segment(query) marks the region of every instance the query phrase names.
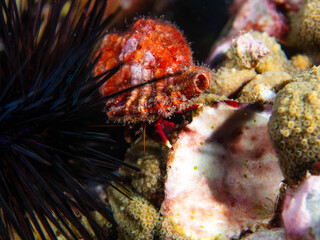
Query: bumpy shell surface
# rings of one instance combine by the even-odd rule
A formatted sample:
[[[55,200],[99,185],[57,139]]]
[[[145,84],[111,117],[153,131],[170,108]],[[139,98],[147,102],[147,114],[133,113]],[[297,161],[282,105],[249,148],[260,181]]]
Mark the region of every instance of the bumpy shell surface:
[[[103,96],[111,95],[119,91],[140,85],[143,85],[132,90],[116,96],[107,100],[105,109],[110,120],[131,123],[146,121],[152,122],[160,117],[169,117],[173,112],[181,110],[191,105],[190,100],[200,95],[201,91],[210,86],[211,71],[204,67],[194,66],[191,51],[187,42],[180,31],[173,25],[165,21],[150,19],[139,19],[126,34],[118,34],[114,33],[106,35],[103,41],[100,51],[102,56],[94,72],[97,75],[124,62],[119,71],[101,87],[100,91]]]
[[[254,39],[252,35],[250,33],[246,33],[237,37],[232,40],[231,48],[230,50],[231,54],[237,62],[239,66],[241,66],[247,68],[253,68],[257,66],[270,51],[270,49],[258,39]]]

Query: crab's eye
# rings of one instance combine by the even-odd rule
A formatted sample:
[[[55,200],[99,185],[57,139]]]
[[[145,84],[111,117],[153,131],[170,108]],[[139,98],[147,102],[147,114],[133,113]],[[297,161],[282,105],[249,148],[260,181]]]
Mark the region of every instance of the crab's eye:
[[[210,81],[208,76],[205,73],[201,73],[197,75],[194,81],[195,86],[201,91],[209,87]]]

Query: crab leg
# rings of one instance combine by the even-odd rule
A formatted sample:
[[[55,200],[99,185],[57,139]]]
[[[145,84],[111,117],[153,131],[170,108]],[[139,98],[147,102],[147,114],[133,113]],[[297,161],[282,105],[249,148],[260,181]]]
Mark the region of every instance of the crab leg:
[[[171,125],[171,124],[174,125],[174,123],[171,123],[167,121],[163,120],[163,118],[161,118],[155,122],[154,125],[160,137],[166,146],[173,150],[173,147],[170,142],[167,138],[163,130],[168,124]],[[172,125],[171,127],[173,127]]]
[[[176,111],[175,113],[181,113],[191,111],[197,109],[198,109],[204,105],[200,103],[201,104],[194,104],[187,108],[183,110]]]

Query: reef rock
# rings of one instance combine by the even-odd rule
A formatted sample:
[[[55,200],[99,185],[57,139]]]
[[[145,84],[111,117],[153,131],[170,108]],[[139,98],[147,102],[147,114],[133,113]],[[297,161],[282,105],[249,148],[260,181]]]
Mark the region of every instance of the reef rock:
[[[297,190],[288,190],[285,201],[282,215],[284,224],[287,234],[288,238],[292,240],[298,239],[311,240],[320,239],[320,204],[319,206],[320,198],[320,176],[309,176]]]
[[[239,236],[242,231],[255,228],[268,222],[272,217],[279,186],[283,176],[279,167],[277,158],[267,134],[267,124],[270,114],[270,106],[263,107],[256,105],[242,105],[238,108],[236,102],[219,103],[212,107],[205,106],[198,116],[194,117],[193,122],[185,127],[180,133],[174,147],[174,151],[169,153],[167,167],[167,178],[165,184],[165,199],[162,205],[161,213],[172,220],[177,228],[191,239],[228,239]]]
[[[276,1],[266,0],[235,0],[232,4],[230,10],[230,14],[232,17],[229,26],[230,26],[229,30],[223,38],[219,42],[215,43],[212,49],[210,56],[207,61],[209,63],[214,64],[219,56],[223,54],[227,51],[231,44],[231,40],[241,32],[256,31],[263,32],[270,36],[274,37],[278,40],[282,41],[286,38],[289,28],[289,24],[284,14],[278,9],[281,9],[283,4]]]
[[[288,24],[286,20],[284,15],[280,12],[278,8],[278,4],[272,1],[268,0],[234,0],[231,9],[231,14],[235,16],[234,20],[233,20],[231,33],[234,32],[238,32],[241,30],[254,30],[267,33],[271,36],[274,36],[278,39],[283,39],[286,35],[288,31]]]
[[[276,97],[276,93],[286,84],[290,82],[292,79],[291,75],[281,71],[269,71],[258,75],[252,80],[247,84],[244,87],[241,91],[240,96],[236,99],[241,102],[252,103],[258,102],[263,103],[273,103]]]
[[[218,96],[224,96],[228,97],[233,95],[238,92],[241,87],[252,80],[257,74],[253,69],[241,68],[232,62],[226,62],[225,65],[214,72],[210,87],[207,91]]]

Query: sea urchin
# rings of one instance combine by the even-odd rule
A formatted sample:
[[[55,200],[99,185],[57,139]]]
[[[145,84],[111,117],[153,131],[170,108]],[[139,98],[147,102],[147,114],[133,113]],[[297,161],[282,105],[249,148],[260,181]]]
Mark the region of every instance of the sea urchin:
[[[56,230],[67,239],[91,239],[93,236],[98,239],[107,239],[107,234],[103,232],[91,214],[91,210],[96,210],[112,223],[112,215],[103,203],[96,200],[85,190],[84,185],[88,179],[109,183],[118,178],[111,172],[124,164],[106,153],[107,144],[111,144],[110,136],[98,126],[105,123],[105,115],[102,110],[106,99],[99,98],[97,82],[102,76],[92,77],[91,73],[98,59],[92,60],[92,50],[111,18],[103,20],[106,1],[89,1],[81,7],[78,0],[64,0],[46,1],[36,0],[12,1],[0,0],[0,163],[0,229],[1,239],[11,239],[15,232],[22,239],[35,239],[35,234],[42,239],[57,239]],[[83,226],[78,218],[77,213],[86,218],[90,225],[89,229]],[[113,69],[103,74],[104,82],[118,69]]]

